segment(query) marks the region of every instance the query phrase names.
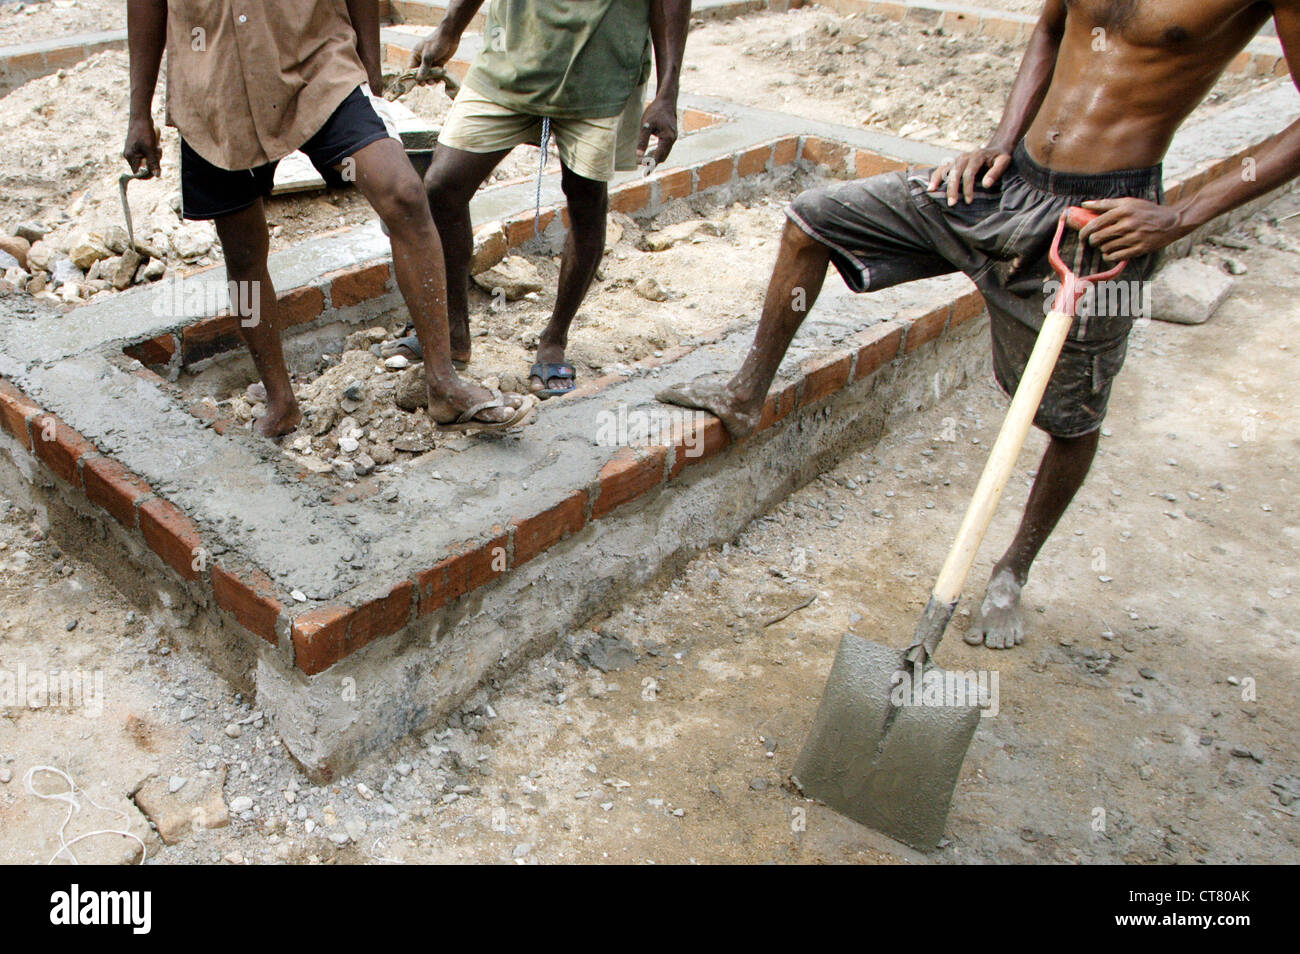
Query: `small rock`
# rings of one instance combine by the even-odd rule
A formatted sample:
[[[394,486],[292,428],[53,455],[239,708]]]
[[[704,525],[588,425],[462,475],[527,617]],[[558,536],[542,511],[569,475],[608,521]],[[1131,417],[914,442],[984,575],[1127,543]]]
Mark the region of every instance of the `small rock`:
[[[31,245],[27,255],[27,268],[33,271],[40,270],[49,271],[55,256],[55,249],[45,242],[38,240]]]
[[[1231,291],[1234,281],[1217,268],[1193,259],[1179,259],[1168,264],[1158,272],[1151,287],[1152,318],[1164,321],[1192,325],[1204,323],[1210,319]]]
[[[472,275],[477,275],[494,267],[506,256],[508,249],[507,237],[503,225],[498,221],[486,225],[475,231],[470,270]]]
[[[0,264],[5,268],[16,266],[24,269],[28,268],[28,255],[31,246],[29,241],[19,236],[12,236],[0,235]],[[12,258],[12,263],[3,259],[4,255]]]
[[[96,262],[110,257],[111,253],[100,237],[89,234],[83,234],[69,250],[68,257],[76,266],[84,271],[89,268]]]
[[[407,368],[410,364],[409,359],[403,355],[397,354],[384,359],[384,366],[390,370],[402,370]]]
[[[226,724],[224,731],[226,736],[233,739],[241,737],[242,732],[241,727],[236,724],[232,723],[227,725]]]
[[[186,777],[174,775],[169,778],[168,789],[169,793],[174,794],[184,787],[188,780]]]
[[[522,843],[515,845],[512,851],[512,859],[518,859],[526,857],[531,851],[533,846],[528,843]]]
[[[543,286],[540,272],[529,260],[520,256],[508,256],[496,265],[472,277],[474,282],[494,297],[498,291],[509,301],[515,301],[523,298],[529,294],[539,292]]]
[[[33,244],[43,239],[46,233],[44,227],[37,223],[28,222],[20,223],[14,230],[17,237],[22,238]]]
[[[248,796],[237,796],[229,802],[229,810],[237,814],[241,814],[252,809],[254,804],[253,799]]]
[[[759,777],[755,777],[750,780],[749,784],[749,788],[754,791],[763,791],[767,789],[768,783],[766,779]]]
[[[649,301],[656,302],[667,301],[670,297],[669,293],[663,288],[654,276],[644,276],[634,284],[633,289],[637,295]]]

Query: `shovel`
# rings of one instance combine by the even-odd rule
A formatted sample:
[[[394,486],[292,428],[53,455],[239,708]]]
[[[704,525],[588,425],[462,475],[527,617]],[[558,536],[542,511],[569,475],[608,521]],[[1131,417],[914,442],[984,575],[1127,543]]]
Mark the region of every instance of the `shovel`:
[[[1091,284],[1115,278],[1127,264],[1084,278],[1077,277],[1061,260],[1060,247],[1065,228],[1080,229],[1097,214],[1074,206],[1062,213],[1048,259],[1063,283],[1046,318],[965,516],[909,647],[900,651],[847,633],[842,639],[812,726],[792,774],[799,789],[848,817],[922,851],[933,851],[942,839],[957,779],[981,713],[981,692],[973,673],[953,673],[929,664],[955,610],[963,586],[1024,443],[1074,319],[1078,302]]]

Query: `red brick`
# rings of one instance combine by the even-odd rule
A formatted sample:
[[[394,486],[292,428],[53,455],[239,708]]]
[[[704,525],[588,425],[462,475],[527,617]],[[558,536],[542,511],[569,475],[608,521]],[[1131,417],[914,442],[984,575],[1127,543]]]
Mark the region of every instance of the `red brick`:
[[[507,536],[501,535],[484,545],[468,545],[460,552],[446,558],[429,570],[420,573],[417,579],[418,589],[418,613],[422,616],[499,577],[507,568],[506,556],[508,543]]]
[[[801,370],[804,376],[800,406],[808,406],[826,398],[842,389],[847,384],[852,367],[854,352],[842,355],[815,358],[803,363]]]
[[[737,174],[742,177],[755,175],[765,171],[772,156],[772,146],[771,144],[755,147],[741,154],[737,161]]]
[[[46,69],[52,71],[64,68],[69,68],[76,65],[87,58],[85,45],[81,43],[53,48],[44,51],[44,64]]]
[[[900,161],[888,158],[866,150],[856,150],[854,154],[854,174],[856,178],[862,179],[888,172],[896,171],[905,168],[906,164]]]
[[[651,188],[649,183],[644,181],[621,187],[613,191],[609,198],[609,210],[631,214],[644,210],[650,202],[651,196]]]
[[[590,396],[613,384],[627,380],[627,375],[609,374],[592,380],[580,386],[561,398],[568,399]]]
[[[136,505],[153,492],[148,483],[118,462],[110,458],[94,455],[86,458],[82,464],[81,473],[83,486],[90,502],[106,511],[125,527],[136,528],[137,522]]]
[[[774,167],[788,165],[796,161],[799,151],[799,138],[792,136],[779,140],[773,145],[772,160]]]
[[[711,127],[724,121],[725,117],[693,108],[686,108],[682,114],[682,132],[688,133]]]
[[[280,328],[286,328],[310,322],[320,316],[324,312],[325,302],[323,290],[313,285],[293,289],[278,296],[278,322]]]
[[[872,327],[855,336],[854,343],[859,345],[858,355],[854,373],[854,380],[861,380],[888,364],[898,356],[903,337],[903,325],[894,321],[889,321]]]
[[[173,569],[185,579],[194,581],[200,575],[194,566],[195,557],[201,549],[201,540],[196,525],[177,508],[165,500],[156,497],[139,504],[139,524],[147,545]]]
[[[23,444],[29,451],[32,447],[32,443],[27,420],[40,412],[40,407],[7,381],[0,380],[0,425]]]
[[[677,346],[663,350],[659,356],[650,356],[635,362],[635,366],[649,368],[659,367],[673,362],[691,353],[693,349],[686,346]]]
[[[275,646],[277,642],[276,625],[284,606],[274,595],[275,589],[273,581],[264,573],[256,571],[242,575],[237,575],[214,563],[211,570],[211,579],[215,601],[223,609],[231,613],[242,626]]]
[[[698,167],[698,191],[722,185],[728,182],[733,178],[735,167],[735,157],[727,156],[707,162]]]
[[[1028,29],[1032,29],[1031,25],[1012,20],[991,16],[983,16],[982,21],[982,33],[1008,42],[1015,43],[1019,42],[1023,33]]]
[[[240,326],[238,318],[232,315],[224,314],[200,320],[182,330],[181,346],[183,363],[188,365],[223,352],[232,350],[240,346],[242,341],[239,331]]]
[[[330,285],[330,300],[334,308],[348,307],[380,297],[385,294],[390,276],[390,266],[386,263],[376,263],[370,265],[334,273]]]
[[[948,326],[950,330],[982,314],[985,309],[985,302],[979,290],[972,290],[961,297],[954,304]]]
[[[340,658],[339,649],[346,639],[347,626],[354,610],[346,606],[332,605],[308,611],[300,615],[293,621],[291,632],[295,666],[308,675],[315,675],[325,670]]]
[[[921,314],[913,318],[900,316],[900,319],[908,323],[908,328],[905,340],[905,353],[912,353],[923,345],[938,338],[942,332],[949,316],[950,306],[945,305]]]
[[[330,606],[304,613],[295,620],[292,629],[295,666],[308,675],[316,675],[377,639],[397,632],[409,622],[415,585],[405,580],[386,595],[354,609],[344,606]]]
[[[842,173],[849,170],[850,147],[841,143],[815,136],[808,136],[804,140],[801,158],[825,167],[835,173]]]
[[[603,518],[618,507],[637,499],[662,482],[667,448],[659,446],[646,448],[623,447],[601,469],[599,476],[599,493],[592,506],[592,519]]]
[[[175,335],[166,334],[123,348],[125,354],[145,365],[167,365],[178,350],[178,343]]]
[[[2,63],[10,76],[21,78],[24,74],[42,75],[45,71],[44,59],[40,51],[9,56]]]
[[[676,452],[669,479],[676,478],[686,466],[696,464],[713,456],[730,444],[730,437],[721,420],[710,415],[705,417],[693,419],[689,427],[691,433],[689,439],[686,434],[676,434],[674,441]]]
[[[541,553],[565,537],[582,529],[586,520],[587,493],[580,490],[546,511],[538,515],[513,521],[514,531],[514,542],[512,566],[519,566]]]
[[[788,384],[779,391],[770,391],[765,401],[763,410],[758,427],[759,431],[767,429],[786,417],[795,409],[798,389],[796,384]]]
[[[77,464],[78,460],[87,453],[93,452],[94,448],[84,437],[51,414],[42,414],[31,420],[31,433],[34,453],[54,474],[73,486],[81,487],[81,479]]]
[[[689,169],[679,168],[663,173],[657,173],[652,181],[658,181],[659,189],[659,201],[665,202],[690,195],[692,191],[692,177]]]
[[[507,244],[509,248],[516,248],[535,238],[534,223],[534,213],[530,212],[525,215],[514,217],[505,223],[507,238]],[[537,233],[544,233],[554,219],[556,210],[552,208],[543,208],[537,222]]]

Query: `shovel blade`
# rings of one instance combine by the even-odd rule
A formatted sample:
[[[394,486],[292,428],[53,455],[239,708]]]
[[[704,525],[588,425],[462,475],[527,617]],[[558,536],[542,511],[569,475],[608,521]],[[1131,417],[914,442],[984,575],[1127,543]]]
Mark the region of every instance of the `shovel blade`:
[[[802,791],[849,818],[922,851],[933,851],[942,839],[951,802],[964,757],[980,717],[979,705],[894,704],[896,695],[915,702],[909,683],[900,678],[912,674],[903,652],[848,634],[843,637],[812,727],[792,775]],[[963,677],[929,666],[925,678],[949,681],[966,687]],[[979,697],[970,685],[971,694],[959,698],[973,700]]]

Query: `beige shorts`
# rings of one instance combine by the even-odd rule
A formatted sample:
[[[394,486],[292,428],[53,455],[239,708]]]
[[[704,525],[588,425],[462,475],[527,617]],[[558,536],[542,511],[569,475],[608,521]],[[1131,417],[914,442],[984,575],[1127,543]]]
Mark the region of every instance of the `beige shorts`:
[[[636,150],[644,93],[642,86],[630,99],[623,113],[616,116],[593,119],[551,119],[551,133],[561,161],[566,168],[585,178],[608,182],[616,172],[636,169]],[[471,153],[487,153],[510,149],[521,144],[539,145],[543,117],[519,112],[490,100],[466,85],[459,92],[438,136],[438,143]]]

